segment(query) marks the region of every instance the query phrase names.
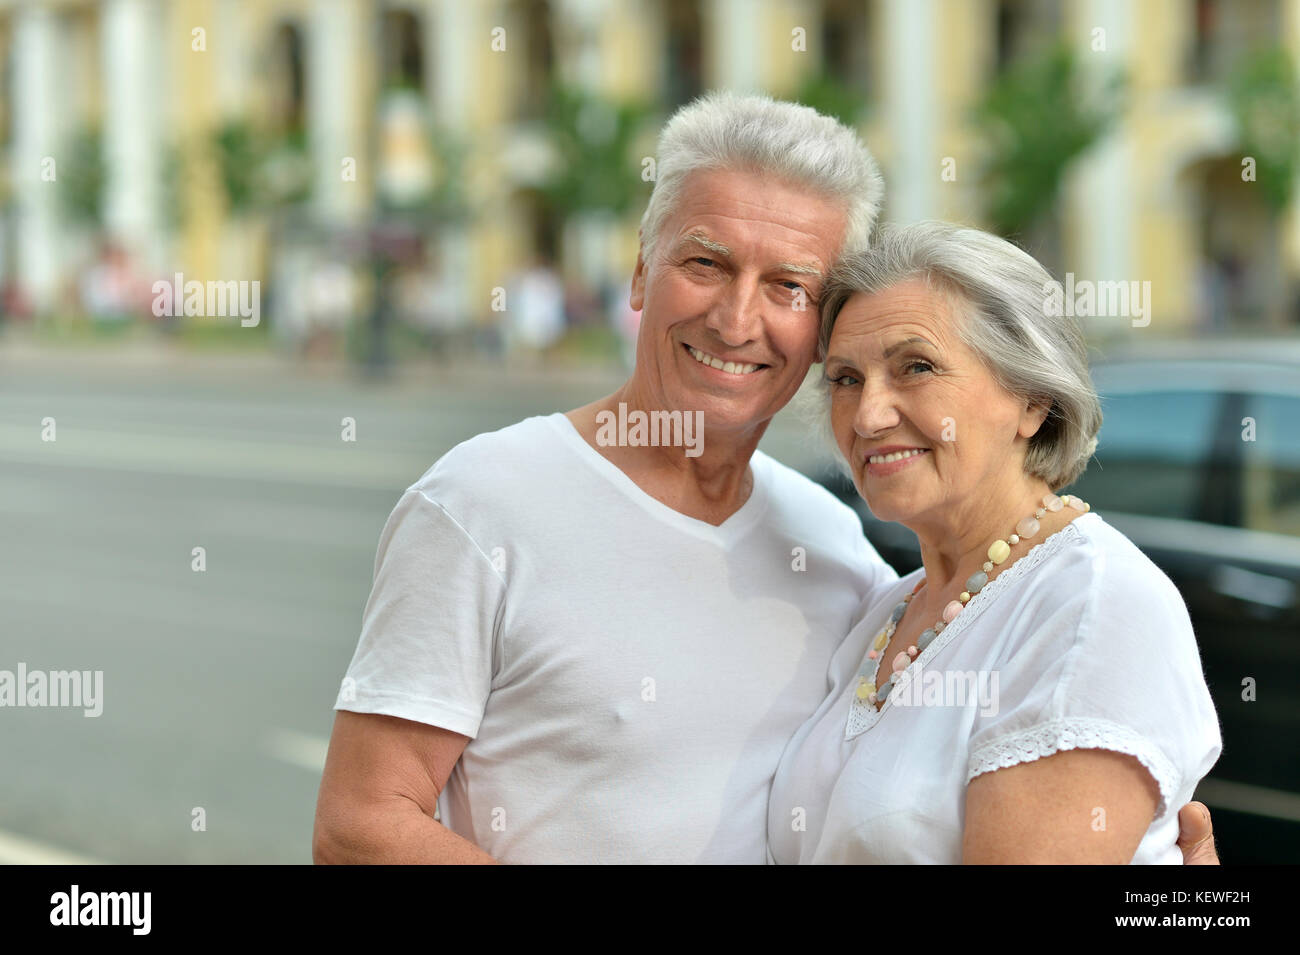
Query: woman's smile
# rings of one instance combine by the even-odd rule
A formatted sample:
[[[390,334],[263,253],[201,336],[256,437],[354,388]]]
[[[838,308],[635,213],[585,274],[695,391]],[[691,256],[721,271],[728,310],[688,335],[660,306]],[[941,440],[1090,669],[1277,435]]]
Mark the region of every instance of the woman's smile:
[[[926,448],[905,448],[894,447],[876,450],[865,457],[864,473],[869,476],[880,478],[896,474],[912,465],[930,451]]]

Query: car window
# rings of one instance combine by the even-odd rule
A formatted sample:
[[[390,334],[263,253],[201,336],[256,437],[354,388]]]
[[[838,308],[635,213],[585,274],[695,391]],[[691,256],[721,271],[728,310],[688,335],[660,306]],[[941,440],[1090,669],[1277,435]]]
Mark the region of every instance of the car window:
[[[1243,421],[1243,467],[1244,525],[1252,529],[1300,536],[1300,397],[1266,394],[1248,396]]]
[[[1148,516],[1235,524],[1232,508],[1220,506],[1234,462],[1221,434],[1222,395],[1214,391],[1166,391],[1115,393],[1102,396],[1103,420],[1098,447],[1083,476],[1071,488],[1101,512],[1112,510]]]

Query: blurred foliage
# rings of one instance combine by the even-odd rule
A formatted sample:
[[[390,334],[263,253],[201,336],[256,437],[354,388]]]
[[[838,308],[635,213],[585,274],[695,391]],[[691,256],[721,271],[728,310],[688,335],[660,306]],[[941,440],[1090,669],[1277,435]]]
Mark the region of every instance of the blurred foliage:
[[[632,147],[649,114],[649,108],[641,102],[613,102],[557,84],[549,94],[543,120],[548,140],[556,155],[556,161],[539,190],[559,215],[592,210],[607,210],[616,214],[626,214],[644,199],[646,184],[642,181],[640,157],[634,156]]]
[[[471,149],[469,142],[465,137],[454,133],[450,128],[434,128],[432,142],[435,165],[435,184],[431,201],[431,215],[435,220],[448,223],[462,223],[470,219],[470,208],[466,184],[467,167]]]
[[[1276,213],[1282,212],[1291,200],[1294,182],[1300,167],[1300,95],[1294,63],[1283,48],[1259,51],[1246,59],[1234,70],[1227,82],[1228,99],[1238,128],[1239,148],[1243,157],[1254,157],[1256,180],[1266,204]]]
[[[312,171],[305,135],[299,131],[274,136],[264,133],[245,119],[233,119],[220,124],[213,133],[211,143],[231,215],[240,216],[256,210],[302,202],[310,195]]]
[[[88,125],[80,128],[73,133],[63,154],[57,161],[55,174],[63,211],[71,223],[98,226],[103,223],[103,196],[107,173],[102,133],[98,126]]]
[[[1074,51],[1062,40],[1013,64],[992,84],[976,109],[976,117],[989,138],[991,154],[982,171],[985,214],[993,230],[1007,237],[1028,231],[1053,209],[1068,165],[1103,136],[1120,115],[1125,79],[1117,72],[1104,80],[1094,94],[1087,91],[1084,71],[1079,65]]]
[[[858,92],[854,87],[836,78],[823,68],[821,72],[807,76],[792,99],[797,102],[810,107],[825,115],[831,116],[850,128],[856,127],[863,118],[866,105],[866,97]]]

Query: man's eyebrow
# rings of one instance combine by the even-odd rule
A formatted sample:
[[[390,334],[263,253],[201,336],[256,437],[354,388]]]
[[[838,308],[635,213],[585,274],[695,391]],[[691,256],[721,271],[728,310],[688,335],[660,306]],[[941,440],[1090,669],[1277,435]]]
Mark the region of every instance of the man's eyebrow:
[[[932,343],[922,337],[917,336],[913,336],[900,341],[886,348],[883,353],[883,357],[888,358],[895,352],[905,346],[911,344],[923,344],[935,347]]]
[[[821,276],[824,271],[820,266],[809,264],[787,263],[778,263],[775,268],[774,271],[798,274],[804,274]]]
[[[702,246],[708,250],[720,255],[726,256],[730,256],[732,253],[730,249],[724,245],[698,232],[691,232],[682,237],[682,241],[691,241]]]

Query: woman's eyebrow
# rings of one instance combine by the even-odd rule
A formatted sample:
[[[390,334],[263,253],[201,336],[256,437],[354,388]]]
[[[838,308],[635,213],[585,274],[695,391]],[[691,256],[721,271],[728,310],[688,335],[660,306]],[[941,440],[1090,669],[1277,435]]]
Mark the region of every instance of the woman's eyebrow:
[[[913,336],[900,341],[890,346],[884,350],[883,355],[886,358],[890,357],[893,353],[907,345],[912,344],[925,344],[934,347],[932,343],[920,336]]]

